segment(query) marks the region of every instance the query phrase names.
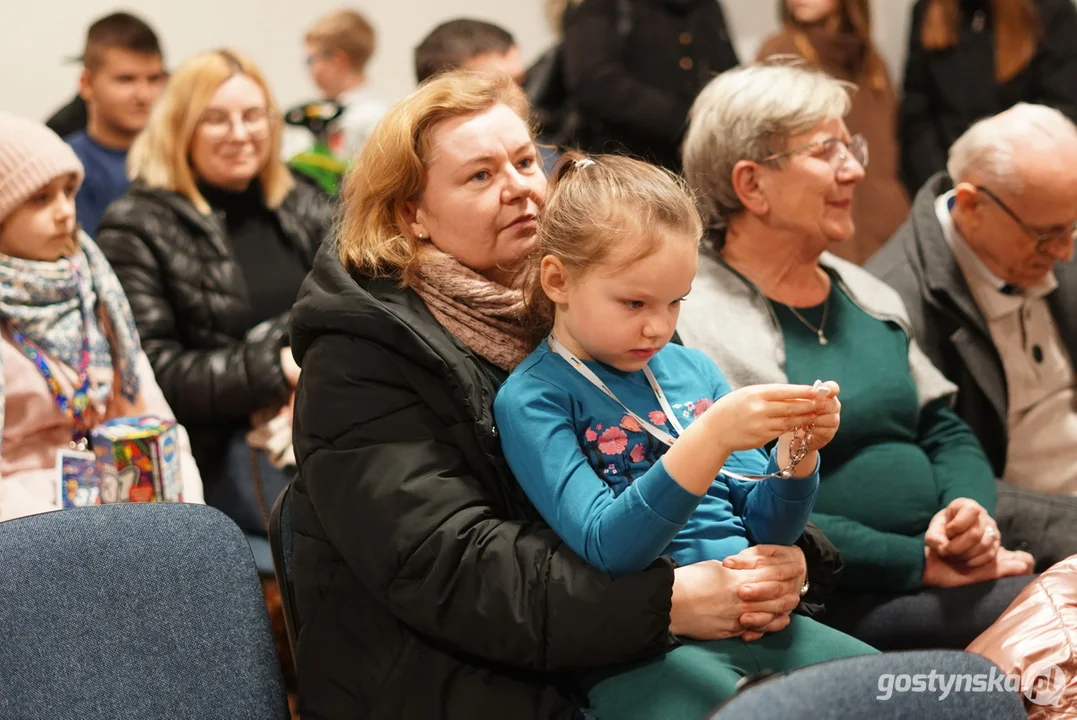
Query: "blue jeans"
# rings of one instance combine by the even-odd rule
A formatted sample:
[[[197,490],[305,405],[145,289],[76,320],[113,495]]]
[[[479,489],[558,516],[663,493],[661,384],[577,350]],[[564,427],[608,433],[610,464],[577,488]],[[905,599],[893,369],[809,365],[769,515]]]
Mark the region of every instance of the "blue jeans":
[[[985,720],[1022,720],[1027,717],[1020,695],[994,689],[981,692],[965,692],[953,682],[949,687],[957,689],[944,696],[937,684],[934,691],[911,691],[899,681],[917,677],[930,678],[932,673],[943,682],[965,675],[990,677],[992,672],[1001,675],[1001,670],[984,658],[963,651],[929,651],[876,654],[822,663],[767,679],[741,692],[710,716],[708,720],[785,720],[789,718],[811,718],[815,720],[843,720],[847,718],[868,718],[872,720],[974,718]]]
[[[252,450],[245,440],[245,430],[235,434],[227,446],[223,477],[215,485],[207,503],[228,515],[244,532],[265,536],[268,532],[256,490],[256,481],[260,479],[260,486],[264,495],[266,514],[270,511],[278,496],[295,476],[295,468],[278,469],[273,466],[264,452],[256,451],[256,472],[252,470]]]

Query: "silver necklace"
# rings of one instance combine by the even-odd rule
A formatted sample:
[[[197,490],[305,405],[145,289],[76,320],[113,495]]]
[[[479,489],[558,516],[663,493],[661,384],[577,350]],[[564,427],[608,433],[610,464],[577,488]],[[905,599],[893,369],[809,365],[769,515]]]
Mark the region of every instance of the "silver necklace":
[[[785,304],[788,309],[793,313],[795,317],[816,334],[820,345],[828,345],[828,341],[824,333],[826,323],[828,314],[830,293],[828,293],[824,302],[822,317],[818,328],[813,325],[806,319],[791,305]]]
[[[820,345],[828,345],[829,343],[824,333],[827,320],[829,307],[830,290],[829,288],[824,302],[823,313],[819,327],[817,328],[809,322],[794,308],[788,304],[783,303],[794,315],[794,316],[814,333],[816,334]],[[725,262],[736,271],[736,268],[726,258]],[[823,272],[824,282],[824,287],[826,275],[819,267],[818,271]],[[763,293],[757,286],[757,290],[766,297],[766,293]],[[745,273],[741,272],[742,276]]]

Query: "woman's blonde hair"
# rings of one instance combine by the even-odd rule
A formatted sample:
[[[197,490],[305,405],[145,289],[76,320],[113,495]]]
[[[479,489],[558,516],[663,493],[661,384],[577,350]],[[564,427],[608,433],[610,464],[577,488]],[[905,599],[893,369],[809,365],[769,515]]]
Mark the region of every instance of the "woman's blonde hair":
[[[875,47],[871,34],[871,13],[869,0],[838,0],[838,11],[842,30],[851,33],[864,44],[865,50],[864,64],[862,72],[870,88],[876,90],[885,89],[890,84],[885,64]],[[788,0],[779,0],[779,13],[784,26],[793,32],[797,51],[813,64],[819,64],[820,57],[793,14],[789,9]]]
[[[265,94],[266,106],[271,122],[268,160],[258,175],[266,206],[276,208],[294,187],[293,176],[280,158],[281,129],[279,108],[263,75],[250,59],[235,50],[220,49],[195,56],[189,60],[171,77],[165,90],[152,111],[148,123],[131,148],[127,165],[130,178],[140,180],[149,187],[166,189],[182,194],[203,214],[210,214],[209,205],[197,188],[197,180],[189,159],[191,141],[203,113],[222,84],[236,75],[244,75],[256,83]]]
[[[655,253],[668,234],[690,237],[698,244],[704,230],[690,190],[681,178],[667,170],[632,158],[612,155],[587,156],[577,151],[568,151],[555,169],[539,223],[538,242],[523,273],[522,282],[528,317],[530,340],[536,344],[550,331],[554,317],[554,307],[541,286],[541,260],[549,255],[557,258],[571,275],[615,260],[617,267],[626,267]]]
[[[733,168],[742,160],[761,162],[769,155],[784,150],[788,137],[809,131],[821,122],[844,118],[851,109],[850,85],[821,71],[783,62],[778,58],[765,62],[736,68],[720,74],[705,87],[694,102],[683,147],[684,174],[698,198],[707,221],[712,224],[721,224],[744,209],[732,181]]]
[[[501,74],[456,71],[436,75],[390,109],[364,145],[352,171],[346,178],[342,198],[342,217],[337,234],[338,249],[343,266],[368,276],[391,276],[406,285],[413,281],[420,252],[424,245],[412,232],[407,213],[407,203],[418,201],[426,185],[427,171],[434,149],[434,131],[445,120],[484,112],[498,105],[506,105],[527,124],[529,108],[525,95],[512,79]]]
[[[999,83],[1008,81],[1029,65],[1036,52],[1042,30],[1040,18],[1034,0],[991,0],[992,24],[995,43],[995,80]],[[959,28],[962,16],[959,0],[928,0],[923,19],[920,41],[925,49],[937,51],[950,49],[957,45]]]

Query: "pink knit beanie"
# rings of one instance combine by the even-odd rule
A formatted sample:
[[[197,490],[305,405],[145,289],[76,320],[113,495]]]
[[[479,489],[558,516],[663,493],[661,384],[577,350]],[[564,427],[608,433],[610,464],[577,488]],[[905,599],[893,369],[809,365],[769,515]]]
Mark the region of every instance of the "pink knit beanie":
[[[0,224],[13,212],[35,193],[57,177],[74,172],[80,185],[83,177],[83,168],[73,149],[44,124],[0,111]]]

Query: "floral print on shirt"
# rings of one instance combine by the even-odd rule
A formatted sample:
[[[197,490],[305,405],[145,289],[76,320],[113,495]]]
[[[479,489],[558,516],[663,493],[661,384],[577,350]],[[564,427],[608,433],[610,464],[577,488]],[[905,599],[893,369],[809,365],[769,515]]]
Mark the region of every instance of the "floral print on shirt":
[[[618,496],[632,482],[656,464],[668,447],[645,430],[632,415],[622,414],[621,418],[605,423],[594,423],[584,429],[580,438],[580,445],[591,466]],[[671,405],[682,427],[686,427],[714,404],[710,398]],[[655,410],[647,414],[648,421],[672,434],[677,433],[663,411]]]

